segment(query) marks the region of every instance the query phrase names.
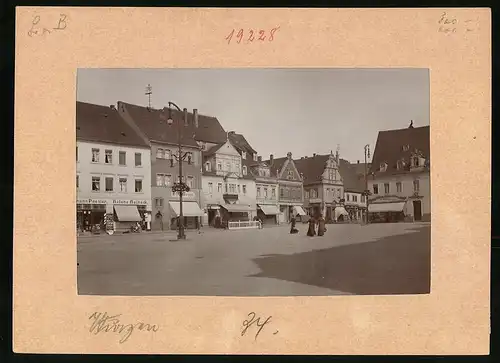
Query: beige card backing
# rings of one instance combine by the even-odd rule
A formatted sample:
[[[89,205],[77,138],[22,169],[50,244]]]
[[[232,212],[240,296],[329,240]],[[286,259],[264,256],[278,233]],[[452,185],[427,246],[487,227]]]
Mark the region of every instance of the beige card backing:
[[[22,7],[17,10],[15,102],[14,287],[14,348],[15,352],[109,353],[362,354],[485,354],[489,352],[491,75],[490,9],[250,9],[84,8]],[[201,297],[116,297],[78,296],[76,291],[75,174],[75,112],[77,68],[172,68],[271,67],[410,67],[429,68],[431,91],[432,278],[430,295],[243,298]],[[122,345],[116,334],[91,334],[89,316],[96,311],[122,315],[122,321],[157,324],[158,332],[137,331]],[[225,37],[234,29],[270,29],[280,26],[272,42],[228,42]],[[272,326],[255,340],[252,335],[241,336],[241,324],[252,310],[263,316],[273,315]]]

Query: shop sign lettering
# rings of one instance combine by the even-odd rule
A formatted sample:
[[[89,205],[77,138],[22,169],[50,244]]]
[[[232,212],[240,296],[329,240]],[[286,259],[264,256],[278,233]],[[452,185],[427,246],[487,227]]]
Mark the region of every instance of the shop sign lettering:
[[[193,192],[183,192],[183,197],[190,198],[195,198],[195,193]],[[174,198],[179,198],[179,193],[177,192],[171,192],[171,197]]]
[[[147,201],[145,200],[121,200],[115,199],[117,200],[113,200],[113,204],[126,205],[147,205]]]

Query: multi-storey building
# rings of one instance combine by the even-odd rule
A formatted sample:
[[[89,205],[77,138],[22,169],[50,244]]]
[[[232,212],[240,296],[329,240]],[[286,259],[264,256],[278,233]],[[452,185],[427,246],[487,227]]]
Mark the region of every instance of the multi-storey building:
[[[288,151],[287,157],[281,158],[275,158],[271,153],[270,159],[264,162],[269,166],[271,176],[277,179],[278,183],[278,203],[280,211],[280,222],[288,223],[293,215],[305,216],[306,214],[302,207],[304,202],[303,185],[303,177],[298,170],[292,157],[292,153]]]
[[[211,148],[203,152],[204,167],[203,172],[203,205],[208,211],[208,224],[213,226],[216,216],[221,217],[222,221],[247,221],[252,219],[256,215],[255,184],[254,178],[242,164],[241,156],[234,146],[233,146],[228,137],[226,142],[212,146]]]
[[[128,229],[132,224],[149,218],[152,209],[151,202],[151,169],[149,145],[120,117],[115,107],[109,107],[80,102],[76,104],[76,129],[77,143],[76,152],[77,224],[80,231],[84,230],[89,231],[96,225],[103,225],[105,218],[114,222],[116,230]]]
[[[340,159],[339,166],[339,171],[343,181],[344,193],[344,205],[346,210],[349,214],[349,219],[352,221],[363,221],[366,211],[366,202],[364,178],[358,177],[358,164],[352,164],[343,159]]]
[[[257,151],[252,148],[244,136],[231,131],[229,134],[229,139],[241,156],[242,160],[243,175],[247,174],[252,175],[255,180],[255,194],[257,206],[257,215],[264,224],[278,224],[280,212],[278,201],[278,181],[276,177],[272,175],[269,165],[262,161],[262,157],[257,155]]]
[[[118,101],[118,112],[122,117],[142,138],[151,147],[151,182],[153,209],[152,229],[157,230],[176,229],[180,212],[180,202],[179,193],[172,190],[173,184],[179,182],[179,163],[182,162],[182,181],[188,185],[191,190],[183,193],[183,201],[182,206],[184,219],[183,223],[186,228],[197,228],[205,214],[200,207],[202,194],[202,181],[201,174],[202,164],[201,147],[194,138],[195,133],[203,134],[206,124],[213,123],[210,118],[198,114],[196,109],[192,113],[173,110],[171,112],[134,105]],[[179,157],[179,136],[181,145],[181,157]],[[171,115],[173,122],[169,125],[168,120]]]
[[[304,176],[304,192],[305,196],[304,205],[310,215],[316,217],[322,215],[329,222],[336,220],[342,219],[348,214],[344,207],[344,186],[342,178],[339,171],[339,160],[338,151],[335,156],[332,151],[329,155],[323,155],[315,154],[311,157],[305,157],[295,160],[295,164],[300,173]]]
[[[430,126],[414,127],[412,122],[409,128],[383,131],[379,132],[373,158],[371,172],[368,182],[371,195],[368,202],[368,210],[371,220],[389,221],[400,220],[404,218],[416,221],[430,221],[431,210],[430,205]]]

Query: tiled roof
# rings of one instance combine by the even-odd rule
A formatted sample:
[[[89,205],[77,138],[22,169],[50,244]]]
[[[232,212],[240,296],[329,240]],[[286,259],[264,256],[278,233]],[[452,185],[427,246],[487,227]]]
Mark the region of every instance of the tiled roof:
[[[224,143],[220,143],[213,146],[209,149],[205,151],[202,152],[203,159],[210,156],[214,154],[219,150],[225,145],[225,141]]]
[[[235,133],[234,131],[230,131],[228,134],[229,138],[230,141],[235,148],[241,153],[241,151],[242,151],[253,154],[257,154],[257,153],[250,145],[246,139],[242,134]]]
[[[146,141],[141,138],[120,116],[116,110],[109,107],[81,102],[76,102],[76,132],[77,140],[100,142],[143,147],[149,147]]]
[[[160,115],[164,112],[161,110],[149,108],[122,102],[119,102],[119,108],[123,105],[129,113],[133,120],[150,139],[167,142],[177,142],[177,133],[169,130],[165,120],[160,123]],[[193,113],[188,112],[188,126],[183,128],[185,139],[183,143],[194,146],[194,140],[213,143],[223,143],[227,140],[227,135],[217,118],[198,114],[198,127],[195,127]],[[184,114],[175,109],[172,109],[172,118],[175,120],[183,120]]]
[[[299,172],[303,174],[304,180],[304,185],[321,182],[321,178],[323,174],[328,160],[330,156],[328,155],[317,155],[310,157],[304,157],[299,159],[293,160]]]
[[[357,164],[351,164],[347,161],[343,159],[339,159],[339,172],[343,180],[344,189],[345,191],[356,192],[362,193],[365,189],[364,179],[359,178],[357,172]]]
[[[371,172],[373,172],[377,175],[402,173],[397,168],[397,161],[403,158],[408,162],[412,153],[417,149],[421,152],[426,159],[430,158],[430,126],[381,131],[379,132],[373,156]],[[387,163],[387,171],[383,173],[379,171],[380,164],[385,162]],[[409,146],[408,151],[402,148],[407,145]]]
[[[268,165],[270,166],[270,170],[271,176],[276,177],[278,177],[278,175],[281,170],[282,169],[285,162],[288,158],[287,157],[284,157],[280,158],[273,158],[272,162],[268,160],[263,161]]]

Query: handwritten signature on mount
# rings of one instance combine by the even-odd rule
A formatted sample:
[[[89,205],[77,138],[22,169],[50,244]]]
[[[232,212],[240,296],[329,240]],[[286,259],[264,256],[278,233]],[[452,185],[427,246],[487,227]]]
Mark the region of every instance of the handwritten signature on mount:
[[[65,30],[67,26],[67,14],[60,14],[56,27],[52,27],[51,30],[48,28],[40,25],[41,17],[37,14],[33,19],[30,30],[28,32],[28,36],[33,37],[33,36],[49,34],[53,31]]]
[[[266,324],[270,323],[272,316],[268,316],[263,322],[262,324],[260,321],[261,317],[257,317],[255,312],[252,312],[247,315],[247,319],[242,322],[243,329],[240,336],[244,336],[247,332],[249,328],[255,325],[255,326],[259,328],[256,332],[254,339],[255,341]],[[272,334],[275,335],[278,333],[278,330],[277,330]]]
[[[89,316],[89,320],[94,320],[89,330],[89,332],[95,335],[104,332],[118,333],[122,337],[119,341],[120,344],[128,340],[132,334],[135,330],[144,331],[142,330],[157,332],[159,328],[157,325],[152,325],[140,322],[133,324],[122,324],[119,319],[121,314],[114,315],[112,316],[107,314],[107,312],[102,313],[100,312],[95,312]]]
[[[473,20],[469,19],[462,22],[459,22],[457,18],[449,15],[448,16],[447,12],[443,12],[440,17],[438,22],[439,26],[438,32],[443,33],[449,34],[458,32],[458,30],[464,30],[460,28],[461,23],[465,23],[465,32],[471,32],[475,30],[472,25]]]

